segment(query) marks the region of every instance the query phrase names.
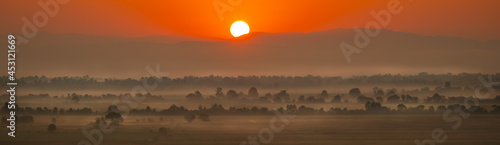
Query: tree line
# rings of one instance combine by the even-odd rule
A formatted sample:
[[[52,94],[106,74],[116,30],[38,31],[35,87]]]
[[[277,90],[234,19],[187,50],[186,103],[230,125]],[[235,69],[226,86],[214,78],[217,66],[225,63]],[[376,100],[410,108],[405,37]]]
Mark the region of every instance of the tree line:
[[[413,107],[408,107],[404,104],[400,104],[395,108],[392,109],[383,105],[378,102],[366,102],[364,109],[352,109],[332,107],[327,110],[323,108],[316,109],[312,107],[308,107],[304,105],[299,105],[291,104],[275,109],[264,107],[259,107],[255,106],[251,107],[223,107],[222,104],[214,104],[208,107],[200,105],[197,109],[190,109],[173,104],[166,109],[160,110],[155,109],[148,106],[141,109],[133,109],[128,112],[132,115],[178,115],[199,114],[222,115],[259,115],[272,114],[272,110],[276,110],[281,112],[285,112],[295,114],[343,114],[378,114],[382,113],[389,114],[418,114],[437,113],[441,113],[449,109],[460,109],[466,112],[475,113],[500,113],[500,106],[493,105],[491,111],[481,106],[471,106],[467,107],[459,104],[447,105],[435,105],[438,107],[420,105]],[[86,107],[82,109],[73,109],[71,108],[67,110],[55,107],[52,109],[45,107],[36,107],[36,109],[32,109],[31,107],[17,107],[18,114],[31,115],[79,115],[108,114],[112,112],[117,112],[116,110],[120,110],[114,105],[110,105],[106,111],[100,113],[96,111],[92,113],[92,109]],[[9,111],[4,106],[0,111]],[[118,112],[122,112],[123,110],[118,111]],[[116,113],[114,116],[118,116]]]
[[[335,76],[329,77],[314,76],[310,75],[304,76],[239,76],[235,77],[219,76],[213,76],[213,75],[201,77],[195,76],[187,76],[180,78],[158,77],[143,77],[138,79],[130,78],[121,79],[113,78],[94,78],[89,76],[75,77],[66,76],[49,78],[44,76],[30,76],[18,78],[18,84],[24,88],[41,89],[98,89],[102,88],[113,89],[122,89],[140,85],[145,81],[149,81],[153,79],[162,79],[158,86],[177,87],[198,87],[203,86],[242,87],[255,86],[261,88],[286,88],[296,87],[298,88],[332,86],[341,84],[344,85],[382,85],[386,84],[391,85],[407,84],[420,85],[439,85],[448,82],[461,86],[471,86],[482,85],[477,80],[477,76],[482,75],[477,73],[441,74],[430,74],[423,72],[415,75],[383,74],[367,76],[366,75],[346,77]],[[500,81],[500,73],[492,74],[495,82]],[[7,76],[1,76],[0,82],[5,83],[9,81]]]

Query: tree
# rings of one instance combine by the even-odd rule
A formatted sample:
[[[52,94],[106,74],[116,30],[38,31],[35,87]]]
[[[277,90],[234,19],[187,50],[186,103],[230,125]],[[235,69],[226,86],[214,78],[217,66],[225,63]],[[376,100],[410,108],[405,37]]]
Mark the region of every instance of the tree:
[[[376,101],[372,98],[367,97],[363,95],[359,96],[357,99],[358,103],[370,102],[374,102]]]
[[[365,109],[369,112],[385,112],[389,111],[389,108],[386,107],[381,105],[381,103],[375,102],[366,102],[365,105]]]
[[[292,105],[286,105],[286,111],[289,113],[296,113],[298,110],[296,105],[294,104]]]
[[[298,102],[305,102],[305,97],[306,96],[302,95],[298,98]]]
[[[335,95],[331,102],[336,103],[341,103],[341,96],[340,95],[336,95],[336,97]]]
[[[274,95],[276,96],[275,100],[277,100],[276,98],[280,99],[279,100],[287,102],[290,101],[290,96],[287,92],[286,90],[281,90],[278,94]]]
[[[446,101],[446,97],[438,94],[439,93],[435,93],[432,97],[428,97],[427,99],[423,100],[428,103],[445,103]]]
[[[407,110],[407,109],[406,105],[402,104],[399,104],[397,107],[398,111],[399,111],[403,112]]]
[[[106,124],[106,123],[104,119],[105,118],[100,117],[103,119],[101,119],[98,117],[95,118],[94,128],[98,129],[99,127],[100,129],[99,124],[102,122],[105,126]]]
[[[321,97],[325,98],[329,97],[329,96],[326,90],[323,90],[320,95]]]
[[[195,91],[195,94],[196,98],[203,99],[203,96],[200,91]]]
[[[114,112],[110,112],[104,117],[107,119],[111,120],[111,123],[114,125],[119,125],[119,122],[120,124],[123,120],[123,119],[120,113]]]
[[[59,111],[60,110],[56,107],[55,107],[52,109],[52,113],[57,114]]]
[[[359,88],[354,88],[349,91],[349,96],[352,97],[359,97],[361,94],[361,92]]]
[[[251,87],[248,92],[248,95],[251,97],[258,97],[258,92],[256,88],[255,87]]]
[[[186,96],[186,99],[191,100],[202,100],[203,98],[202,94],[198,91],[195,91],[195,93],[191,93]]]
[[[198,118],[203,121],[206,122],[210,121],[209,116],[208,114],[200,114]]]
[[[195,115],[191,114],[188,114],[184,116],[184,119],[189,122],[191,122],[195,120]]]
[[[273,103],[282,103],[282,99],[280,97],[276,97],[273,99]]]
[[[445,82],[445,86],[443,87],[448,88],[452,87],[451,86],[451,83],[449,82]]]
[[[373,91],[374,95],[378,97],[384,96],[384,92],[381,88],[375,87],[374,86]]]
[[[215,96],[219,98],[224,97],[224,93],[222,92],[222,88],[218,87],[217,87]]]
[[[191,100],[195,100],[196,99],[196,95],[193,93],[189,93],[191,94],[186,95],[186,99]]]
[[[51,132],[57,131],[56,130],[56,125],[54,124],[50,124],[48,127],[48,131]]]
[[[435,112],[434,106],[430,106],[428,109],[429,112]]]
[[[447,108],[443,105],[439,105],[441,106],[438,106],[436,111],[441,112],[447,111],[446,110]]]
[[[81,100],[80,99],[79,97],[75,95],[76,96],[73,96],[71,100],[76,103],[77,103]]]
[[[400,103],[401,101],[401,97],[397,95],[391,95],[393,96],[389,96],[386,101],[389,103]]]
[[[119,111],[118,107],[115,105],[112,105],[108,106],[108,107],[106,111],[107,113],[111,112],[115,112]]]
[[[418,105],[416,108],[417,110],[422,111],[426,108],[425,107],[424,105]]]
[[[393,88],[391,89],[389,89],[385,92],[387,92],[387,96],[390,96],[397,95],[397,89]]]
[[[238,96],[237,92],[233,90],[229,90],[226,95],[228,99],[234,99],[238,97]]]

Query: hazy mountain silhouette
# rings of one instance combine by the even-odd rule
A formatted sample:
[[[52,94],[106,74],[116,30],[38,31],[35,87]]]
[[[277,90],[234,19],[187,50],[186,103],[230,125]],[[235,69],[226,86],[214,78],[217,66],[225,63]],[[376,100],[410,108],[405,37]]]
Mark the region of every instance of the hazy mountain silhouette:
[[[500,40],[482,42],[457,37],[423,36],[410,33],[396,32],[388,30],[382,30],[378,36],[371,38],[371,43],[358,54],[353,54],[351,63],[347,64],[339,45],[342,41],[354,45],[353,40],[356,34],[353,29],[333,29],[324,31],[308,33],[252,33],[241,38],[218,40],[181,35],[159,36],[153,36],[137,38],[125,38],[105,36],[96,36],[76,34],[56,34],[40,33],[27,44],[17,47],[22,50],[17,55],[18,75],[45,75],[49,76],[74,75],[89,75],[99,77],[137,77],[146,75],[145,65],[161,64],[163,70],[170,72],[173,77],[188,75],[304,75],[308,74],[329,76],[341,75],[391,73],[408,73],[412,74],[420,72],[441,73],[454,72],[500,72],[499,62]],[[0,59],[6,59],[6,55],[1,55]],[[6,67],[6,63],[2,63],[0,67]]]

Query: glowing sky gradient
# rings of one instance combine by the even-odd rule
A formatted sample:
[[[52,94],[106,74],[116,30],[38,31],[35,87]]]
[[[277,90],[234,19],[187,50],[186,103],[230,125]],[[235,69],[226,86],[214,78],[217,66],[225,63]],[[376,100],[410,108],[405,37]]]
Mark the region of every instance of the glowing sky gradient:
[[[282,32],[310,32],[338,28],[364,27],[366,23],[373,20],[370,14],[371,9],[376,11],[385,9],[389,0],[352,0],[348,1],[336,0],[315,0],[311,1],[295,0],[279,0],[275,1],[261,0],[244,0],[241,4],[234,6],[228,4],[226,0],[218,0],[229,5],[234,11],[224,13],[224,20],[220,20],[213,6],[214,0],[200,0],[194,1],[176,0],[165,1],[99,0],[91,0],[79,1],[73,0],[68,4],[60,7],[60,12],[54,17],[50,19],[48,25],[40,30],[51,33],[74,33],[105,36],[136,37],[155,35],[179,34],[224,39],[232,37],[228,29],[235,20],[243,20],[252,26],[252,32],[259,32],[273,33]],[[500,40],[500,19],[498,19],[500,1],[494,0],[471,1],[465,0],[442,0],[438,1],[432,0],[400,0],[401,4],[404,9],[400,14],[394,16],[390,24],[386,29],[402,32],[408,32],[422,35],[437,36],[450,36],[481,40]],[[37,11],[42,10],[36,1],[4,1],[1,6],[2,14],[2,26],[0,33],[19,33],[22,23],[21,19],[24,15],[29,18]]]

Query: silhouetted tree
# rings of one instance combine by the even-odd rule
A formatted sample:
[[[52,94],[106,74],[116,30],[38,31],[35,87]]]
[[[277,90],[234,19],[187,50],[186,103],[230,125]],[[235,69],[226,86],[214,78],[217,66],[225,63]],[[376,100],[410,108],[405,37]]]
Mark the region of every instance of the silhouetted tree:
[[[419,105],[415,108],[419,111],[423,111],[425,108],[425,106],[423,105]]]
[[[357,99],[358,103],[370,102],[374,102],[376,101],[372,98],[367,97],[363,95],[359,96]]]
[[[336,103],[341,103],[341,96],[339,95],[335,95],[331,102]]]
[[[248,92],[248,96],[253,97],[258,97],[258,92],[256,88],[255,87],[251,87]]]
[[[389,111],[389,108],[382,106],[381,103],[375,102],[367,102],[366,101],[365,106],[366,111],[371,112],[378,112],[380,113]]]
[[[445,86],[443,87],[448,88],[452,87],[451,86],[451,83],[449,82],[445,82]]]
[[[384,93],[382,89],[377,87],[375,87],[374,86],[373,91],[374,96],[380,97],[384,96]]]
[[[272,97],[271,93],[267,93],[264,97],[266,97],[268,99],[272,99]]]
[[[326,98],[329,97],[329,96],[326,90],[323,90],[320,95],[322,98]]]
[[[272,101],[277,100],[277,101],[280,100],[282,100],[278,102],[284,102],[282,101],[287,102],[291,101],[290,100],[290,96],[287,92],[286,90],[281,90],[278,94],[274,95],[277,97]],[[277,98],[279,99],[276,99]]]
[[[441,105],[438,106],[436,111],[441,112],[447,111],[446,110],[447,108],[445,106]]]
[[[57,131],[56,130],[56,125],[54,124],[50,124],[48,127],[48,131],[51,132]]]
[[[229,90],[226,94],[227,98],[230,99],[236,99],[238,96],[237,92],[233,90]]]
[[[202,100],[203,96],[200,91],[195,91],[195,94],[197,98],[201,98]]]
[[[210,121],[209,116],[208,114],[200,114],[198,118],[199,119],[206,122]]]
[[[305,102],[305,96],[303,95],[301,95],[298,99],[299,102]]]
[[[119,122],[120,124],[123,120],[123,119],[120,113],[114,112],[110,112],[104,117],[107,119],[111,120],[111,123],[114,125],[119,125]]]
[[[72,99],[71,99],[73,102],[78,103],[80,100],[81,99],[77,96],[72,96]]]
[[[119,110],[117,106],[115,105],[112,105],[108,106],[108,107],[106,111],[107,113],[114,112],[118,112]]]
[[[429,103],[445,103],[446,101],[446,97],[438,94],[439,93],[435,93],[432,97],[428,97],[428,98],[424,100],[424,102]]]
[[[402,111],[403,112],[407,110],[407,109],[406,105],[402,104],[399,104],[397,107],[398,111]]]
[[[202,100],[203,98],[202,94],[198,91],[195,91],[195,93],[191,93],[186,96],[186,99],[191,100]]]
[[[429,112],[435,112],[435,110],[434,106],[430,106],[428,109]]]
[[[468,111],[475,114],[484,114],[489,113],[487,112],[489,111],[484,108],[480,106],[470,106],[470,108],[466,110]]]
[[[280,103],[284,101],[280,98],[280,97],[276,97],[273,99],[273,103]]]
[[[184,119],[189,122],[191,122],[195,120],[196,119],[195,115],[191,114],[188,114],[184,116]]]
[[[355,98],[360,96],[361,94],[361,92],[359,88],[354,88],[349,91],[349,96],[351,97],[355,97]]]
[[[389,96],[386,101],[389,103],[400,103],[401,101],[401,97],[397,95],[391,95],[393,96]]]
[[[222,88],[218,87],[217,87],[215,96],[219,98],[224,97],[224,93],[222,92]]]
[[[54,114],[58,114],[59,110],[57,107],[54,107],[52,110],[53,115]]]

